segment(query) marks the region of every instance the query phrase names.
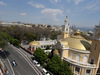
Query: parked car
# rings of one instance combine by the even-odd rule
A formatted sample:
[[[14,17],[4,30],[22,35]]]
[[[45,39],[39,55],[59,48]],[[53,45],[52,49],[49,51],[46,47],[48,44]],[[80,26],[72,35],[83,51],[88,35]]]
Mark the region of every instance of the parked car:
[[[44,67],[42,70],[42,73],[45,75],[50,75]]]
[[[35,65],[38,67],[40,67],[40,64],[38,63]]]
[[[38,67],[41,65],[37,62],[39,61],[33,60],[33,63]]]
[[[14,59],[12,62],[12,64],[15,68],[17,65]]]

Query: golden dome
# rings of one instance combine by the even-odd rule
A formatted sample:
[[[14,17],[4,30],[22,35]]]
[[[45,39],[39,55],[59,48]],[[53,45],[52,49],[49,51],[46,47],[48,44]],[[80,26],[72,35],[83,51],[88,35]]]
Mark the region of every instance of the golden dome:
[[[30,42],[29,45],[36,46],[40,44],[40,43],[34,40],[35,41]]]
[[[90,50],[91,42],[88,41],[83,38],[84,37],[78,36],[72,36],[74,37],[69,37],[65,39],[62,39],[61,41],[62,45],[64,42],[63,41],[67,42],[69,47],[72,48],[74,48],[78,50]],[[64,45],[65,45],[65,44],[64,43]]]
[[[77,31],[73,34],[76,35],[80,35],[80,33],[81,32]]]
[[[66,18],[65,22],[68,22],[67,16],[68,17],[67,15]]]
[[[64,46],[68,46],[68,42],[63,40],[61,40],[61,42]]]

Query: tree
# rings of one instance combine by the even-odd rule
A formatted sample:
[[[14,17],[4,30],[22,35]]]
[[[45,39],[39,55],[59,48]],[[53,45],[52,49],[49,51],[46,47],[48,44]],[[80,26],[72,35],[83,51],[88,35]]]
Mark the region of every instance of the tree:
[[[37,48],[34,52],[34,54],[36,58],[40,63],[41,64],[43,65],[46,61],[47,59],[47,54],[44,52],[45,51],[40,48]]]
[[[19,46],[20,42],[18,41],[20,40],[14,39],[12,36],[9,41],[9,42],[15,46]]]
[[[61,66],[59,71],[59,75],[73,75],[73,74],[67,63],[63,63]]]
[[[0,48],[3,48],[4,49],[7,44],[7,41],[3,39],[0,37]]]
[[[59,57],[55,55],[56,56],[52,57],[52,59],[48,62],[47,66],[47,70],[48,68],[52,73],[53,71],[54,75],[58,75],[58,72],[60,67],[59,67],[61,63],[62,65],[62,62],[60,58],[61,57]]]
[[[5,32],[0,32],[0,36],[3,37],[1,38],[7,41],[9,41],[10,36]]]
[[[56,55],[53,57],[52,58],[48,63],[47,66],[48,71],[49,70],[53,73],[55,74],[53,75],[73,75],[72,71],[70,70],[68,64],[67,63],[63,63],[60,57]]]
[[[57,39],[57,36],[60,35],[61,35],[61,31],[51,31],[51,38],[52,40]]]
[[[31,41],[36,40],[36,35],[31,33],[28,33],[28,40]]]
[[[4,32],[0,32],[0,46],[1,48],[5,48],[5,46],[6,46],[9,39],[9,35],[8,34]]]

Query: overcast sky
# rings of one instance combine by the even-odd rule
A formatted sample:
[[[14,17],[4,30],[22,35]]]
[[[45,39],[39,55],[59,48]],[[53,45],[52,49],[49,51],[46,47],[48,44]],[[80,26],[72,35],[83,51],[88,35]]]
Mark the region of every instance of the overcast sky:
[[[76,25],[78,27],[93,27],[98,24],[99,24],[100,18],[100,0],[0,0],[0,20],[7,21],[11,21],[9,22],[15,21],[13,22],[19,21],[27,23],[42,24],[59,25],[63,25],[64,23],[64,21],[66,17],[67,14],[70,26],[71,25]]]

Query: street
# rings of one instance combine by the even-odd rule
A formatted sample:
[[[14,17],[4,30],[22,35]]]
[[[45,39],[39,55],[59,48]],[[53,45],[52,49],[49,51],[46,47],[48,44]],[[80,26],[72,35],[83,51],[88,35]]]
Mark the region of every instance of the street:
[[[8,45],[9,46],[5,49],[8,51],[9,51],[9,53],[8,57],[11,63],[12,66],[12,61],[15,60],[17,64],[17,65],[15,68],[13,65],[13,69],[15,73],[15,75],[39,75],[41,74],[37,71],[36,67],[35,69],[33,65],[32,67],[33,64],[32,64],[28,61],[27,60],[24,56],[23,58],[23,55],[16,51],[15,49]],[[31,64],[31,65],[30,66],[30,64]]]

